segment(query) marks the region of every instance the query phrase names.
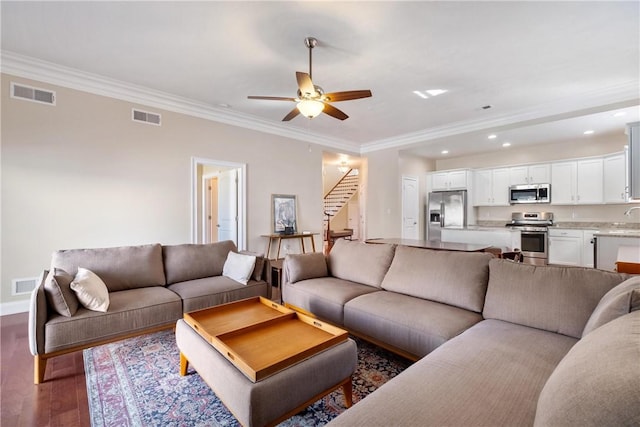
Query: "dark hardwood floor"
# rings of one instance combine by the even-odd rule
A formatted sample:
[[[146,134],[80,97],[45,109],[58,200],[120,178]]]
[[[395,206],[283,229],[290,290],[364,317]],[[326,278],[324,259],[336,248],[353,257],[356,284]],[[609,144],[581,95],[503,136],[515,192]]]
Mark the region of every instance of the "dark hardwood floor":
[[[81,351],[48,360],[44,384],[33,385],[33,358],[29,350],[28,339],[28,313],[0,316],[1,381],[0,392],[0,426],[12,427],[27,426],[62,426],[66,427],[83,426],[90,426],[90,422],[83,359]]]

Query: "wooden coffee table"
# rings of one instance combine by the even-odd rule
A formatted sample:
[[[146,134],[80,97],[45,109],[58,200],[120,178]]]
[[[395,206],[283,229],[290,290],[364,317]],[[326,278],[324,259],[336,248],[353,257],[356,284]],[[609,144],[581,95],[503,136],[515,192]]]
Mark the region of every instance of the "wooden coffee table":
[[[352,405],[352,387],[351,378],[357,363],[357,350],[354,342],[349,339],[346,331],[313,318],[296,312],[265,298],[256,297],[185,314],[176,327],[176,338],[180,352],[180,375],[186,375],[190,363],[243,425],[268,424],[286,419],[337,388],[342,388],[347,408]]]

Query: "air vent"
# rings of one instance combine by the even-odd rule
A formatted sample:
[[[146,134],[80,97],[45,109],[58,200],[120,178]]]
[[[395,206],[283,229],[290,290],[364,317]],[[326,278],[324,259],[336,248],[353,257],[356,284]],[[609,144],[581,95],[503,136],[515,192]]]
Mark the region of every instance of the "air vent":
[[[11,97],[14,98],[55,106],[56,104],[56,95],[54,91],[38,88],[12,82],[11,83]]]
[[[12,295],[19,295],[28,294],[32,292],[36,288],[39,277],[34,277],[32,278],[28,278],[12,279]]]
[[[148,112],[136,109],[132,109],[132,121],[142,122],[154,125],[161,126],[161,115],[157,113]]]

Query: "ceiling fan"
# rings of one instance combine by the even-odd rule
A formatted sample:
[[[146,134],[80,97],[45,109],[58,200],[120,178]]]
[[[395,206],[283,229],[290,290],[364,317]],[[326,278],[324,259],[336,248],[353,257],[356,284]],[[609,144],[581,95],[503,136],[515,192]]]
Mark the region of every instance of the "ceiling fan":
[[[309,73],[301,72],[296,72],[296,77],[298,85],[297,98],[285,97],[263,96],[248,96],[249,99],[272,100],[297,102],[296,107],[287,114],[282,121],[289,121],[301,113],[309,119],[317,117],[319,114],[324,113],[340,120],[346,120],[349,116],[329,103],[371,97],[372,95],[371,90],[360,90],[348,91],[325,93],[323,89],[312,82],[312,50],[317,44],[317,39],[308,36],[305,40],[305,45],[309,50]]]

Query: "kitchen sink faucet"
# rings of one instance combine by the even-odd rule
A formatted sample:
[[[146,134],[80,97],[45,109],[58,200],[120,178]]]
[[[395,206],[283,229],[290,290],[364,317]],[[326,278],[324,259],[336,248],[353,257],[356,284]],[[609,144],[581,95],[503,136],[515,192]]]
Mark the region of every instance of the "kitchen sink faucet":
[[[634,206],[627,210],[624,214],[626,216],[631,216],[631,213],[633,210],[640,209],[640,206]]]

